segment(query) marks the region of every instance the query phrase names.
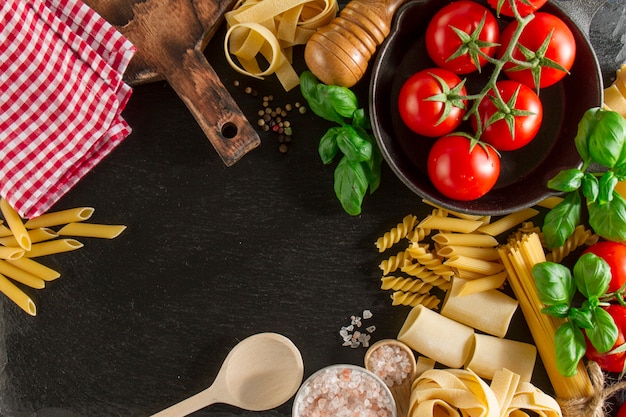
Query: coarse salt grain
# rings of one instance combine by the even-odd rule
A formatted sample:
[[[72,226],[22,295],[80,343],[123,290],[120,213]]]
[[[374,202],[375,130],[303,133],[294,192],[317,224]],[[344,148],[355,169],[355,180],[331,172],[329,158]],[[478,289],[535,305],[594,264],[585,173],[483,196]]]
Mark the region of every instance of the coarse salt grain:
[[[367,368],[382,379],[387,386],[391,387],[402,384],[412,371],[412,364],[408,353],[398,346],[383,344],[374,350],[371,354],[368,360]]]
[[[332,366],[317,372],[304,384],[294,403],[294,417],[391,417],[395,416],[395,404],[389,392],[378,379],[364,369],[354,366]]]

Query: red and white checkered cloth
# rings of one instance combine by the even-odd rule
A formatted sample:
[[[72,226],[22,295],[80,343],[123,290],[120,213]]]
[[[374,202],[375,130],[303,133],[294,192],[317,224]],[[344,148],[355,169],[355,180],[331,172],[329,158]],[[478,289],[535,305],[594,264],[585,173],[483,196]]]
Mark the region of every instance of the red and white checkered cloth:
[[[131,94],[131,88],[123,82],[122,75],[136,50],[134,46],[98,14],[79,0],[2,0],[0,7],[0,193],[23,218],[32,218],[45,212],[92,168],[107,155],[129,134],[131,129],[120,115]]]

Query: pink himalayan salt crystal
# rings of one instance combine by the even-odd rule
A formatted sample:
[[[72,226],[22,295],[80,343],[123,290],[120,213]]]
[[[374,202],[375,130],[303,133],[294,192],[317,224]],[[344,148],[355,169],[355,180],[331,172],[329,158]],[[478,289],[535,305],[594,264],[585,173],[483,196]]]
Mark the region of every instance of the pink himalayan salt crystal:
[[[388,390],[374,377],[365,370],[355,367],[331,367],[323,369],[314,374],[302,388],[300,393],[297,397],[294,406],[294,417],[395,417],[394,409],[395,403]]]
[[[398,346],[383,344],[372,352],[368,360],[367,368],[382,379],[387,386],[391,387],[402,384],[412,371],[412,364],[408,353]]]

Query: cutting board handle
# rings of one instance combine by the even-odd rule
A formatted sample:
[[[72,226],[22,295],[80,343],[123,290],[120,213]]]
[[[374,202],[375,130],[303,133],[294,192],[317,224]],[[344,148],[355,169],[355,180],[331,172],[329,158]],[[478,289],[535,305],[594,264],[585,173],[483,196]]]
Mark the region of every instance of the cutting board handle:
[[[202,51],[197,48],[187,50],[180,66],[180,57],[169,57],[170,62],[162,66],[168,69],[164,75],[168,82],[184,102],[227,167],[235,164],[240,158],[260,144],[259,136],[223,84],[215,71],[207,61]]]

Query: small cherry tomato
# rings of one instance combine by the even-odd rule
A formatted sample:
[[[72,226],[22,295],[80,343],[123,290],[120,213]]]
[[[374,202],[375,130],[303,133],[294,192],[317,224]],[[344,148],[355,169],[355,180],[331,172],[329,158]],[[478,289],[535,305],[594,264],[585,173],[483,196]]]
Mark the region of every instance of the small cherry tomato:
[[[620,289],[626,282],[626,245],[620,243],[609,241],[600,241],[588,247],[582,254],[591,252],[605,260],[609,264],[612,277],[609,285],[608,292],[614,292]]]
[[[525,85],[514,81],[506,80],[496,81],[496,88],[501,99],[498,99],[494,91],[490,90],[479,104],[478,111],[483,129],[480,139],[493,146],[500,151],[509,151],[518,149],[526,145],[535,137],[541,126],[543,115],[543,106],[538,96],[532,89]],[[471,122],[475,133],[477,129],[476,117],[472,117]]]
[[[439,137],[452,132],[461,123],[466,111],[467,100],[461,99],[460,96],[466,96],[467,93],[462,81],[454,72],[440,68],[431,68],[414,73],[403,85],[399,93],[398,102],[399,114],[406,125],[417,134],[430,137]]]
[[[626,417],[626,403],[623,403],[618,410],[617,417]]]
[[[531,13],[533,13],[542,7],[548,0],[514,0],[516,8],[521,17],[525,17]],[[497,11],[499,7],[499,15],[514,17],[515,15],[512,8],[511,4],[511,0],[488,0],[488,4]]]
[[[590,360],[597,362],[601,369],[610,372],[622,372],[624,369],[624,364],[626,357],[626,352],[612,353],[599,353],[587,339],[587,344],[586,357]],[[611,315],[618,329],[618,336],[616,342],[611,350],[613,350],[626,342],[626,339],[624,333],[626,330],[626,307],[618,304],[613,304],[603,308]]]
[[[492,12],[487,8],[473,1],[465,0],[460,0],[451,3],[439,10],[430,21],[427,27],[425,36],[427,52],[435,64],[439,67],[448,69],[458,74],[466,74],[477,70],[487,63],[487,59],[479,54],[478,50],[490,57],[495,55],[500,34],[498,23]],[[468,40],[464,40],[456,31],[460,31],[467,35]]]
[[[441,138],[436,141],[430,150],[427,163],[427,169],[429,177],[435,188],[449,198],[464,201],[474,200],[484,195],[493,188],[499,176],[500,170],[500,160],[498,155],[492,147],[476,143],[471,147],[472,141],[465,136],[452,134]]]
[[[510,79],[521,82],[533,88],[538,87],[542,88],[550,86],[561,80],[572,67],[576,53],[576,44],[574,36],[568,26],[559,17],[543,12],[537,12],[532,20],[524,27],[517,44],[532,52],[534,57],[527,59],[518,45],[514,47],[512,53],[513,58],[530,63],[532,67],[518,70],[513,62],[509,62],[504,65],[504,72]],[[503,30],[500,41],[501,45],[497,57],[502,58],[518,26],[518,22],[514,21]],[[557,65],[564,69],[555,68],[553,64]],[[546,38],[548,42],[544,45]]]

